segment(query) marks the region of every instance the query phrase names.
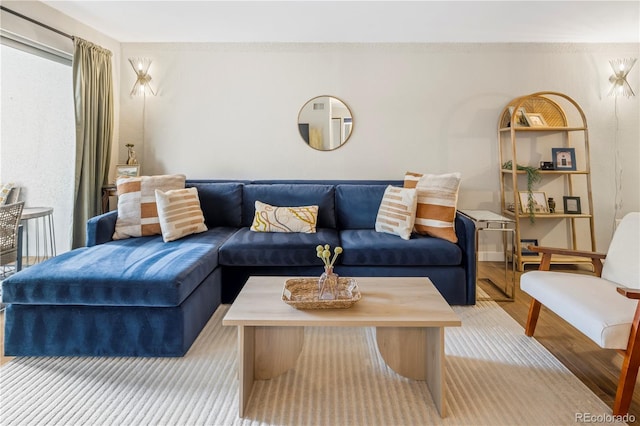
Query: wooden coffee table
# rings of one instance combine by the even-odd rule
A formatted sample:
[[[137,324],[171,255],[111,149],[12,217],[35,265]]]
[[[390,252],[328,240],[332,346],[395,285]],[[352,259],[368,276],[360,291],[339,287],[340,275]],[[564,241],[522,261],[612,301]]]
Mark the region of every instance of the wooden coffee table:
[[[376,327],[376,338],[379,351],[388,366],[400,375],[413,379],[426,381],[441,417],[446,417],[445,401],[446,397],[444,327],[461,326],[461,321],[428,278],[400,277],[356,277],[363,298],[352,307],[347,309],[315,310],[297,310],[280,300],[284,284],[289,277],[262,277],[254,276],[249,279],[223,319],[223,326],[238,326],[239,416],[243,417],[246,411],[254,381],[273,378],[294,367],[303,347],[304,327],[318,326],[353,327]]]

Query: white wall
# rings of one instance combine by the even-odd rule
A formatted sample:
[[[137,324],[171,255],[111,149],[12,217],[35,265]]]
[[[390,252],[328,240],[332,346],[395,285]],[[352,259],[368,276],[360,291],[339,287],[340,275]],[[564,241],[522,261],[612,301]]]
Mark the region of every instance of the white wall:
[[[614,142],[617,138],[624,170],[623,212],[640,210],[638,162],[640,141],[638,98],[616,100],[607,96],[611,71],[608,59],[640,56],[638,44],[276,44],[126,44],[122,44],[122,58],[141,56],[153,59],[150,71],[157,97],[131,98],[128,94],[136,76],[126,62],[122,62],[120,161],[126,159],[125,142],[135,143],[144,174],[184,173],[190,178],[306,178],[401,179],[406,171],[433,172],[461,171],[463,175],[459,207],[499,211],[499,183],[496,129],[499,111],[514,97],[539,91],[560,91],[574,98],[586,112],[590,130],[597,245],[603,251],[609,246],[614,212]],[[306,147],[298,133],[296,120],[300,107],[312,97],[331,94],[343,100],[354,113],[354,131],[348,142],[338,150],[323,153]],[[639,93],[639,68],[637,64],[628,80]],[[145,108],[143,141],[142,112]]]

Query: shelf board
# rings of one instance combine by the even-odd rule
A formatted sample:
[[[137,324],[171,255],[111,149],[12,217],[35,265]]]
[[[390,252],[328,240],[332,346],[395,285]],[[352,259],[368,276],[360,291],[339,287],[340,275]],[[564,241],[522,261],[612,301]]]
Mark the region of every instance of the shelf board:
[[[551,264],[591,264],[591,259],[583,257],[572,256],[562,255],[553,255],[551,259]],[[542,259],[542,255],[532,255],[530,256],[522,256],[519,258],[519,262],[521,265],[526,264],[539,264]]]
[[[589,171],[583,170],[568,171],[556,170],[540,170],[539,168],[538,172],[541,174],[559,175],[572,174],[589,174]],[[512,170],[510,169],[502,169],[502,173],[505,174],[512,174]],[[516,174],[524,174],[527,172],[523,170],[518,170],[517,169]]]
[[[515,127],[514,130],[518,132],[546,132],[567,131],[585,131],[588,129],[585,127]],[[498,130],[501,132],[509,132],[513,129],[510,127],[503,127]]]
[[[575,214],[553,213],[535,213],[535,219],[546,219],[569,218],[590,218],[593,216],[589,214]],[[508,210],[503,210],[503,214],[508,217],[516,217],[515,212]],[[521,213],[518,217],[521,219],[528,219],[529,215],[526,213]]]

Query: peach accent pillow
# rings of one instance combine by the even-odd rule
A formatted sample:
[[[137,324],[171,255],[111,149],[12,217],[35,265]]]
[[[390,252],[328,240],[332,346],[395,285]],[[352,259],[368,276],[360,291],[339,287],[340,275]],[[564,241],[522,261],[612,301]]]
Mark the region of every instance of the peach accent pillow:
[[[117,181],[118,205],[118,214],[113,240],[125,239],[132,237],[148,236],[162,233],[157,210],[155,190],[159,189],[164,192],[171,190],[184,188],[186,179],[185,175],[160,175],[156,176],[147,176],[120,178]]]
[[[160,225],[164,242],[168,242],[176,240],[195,233],[199,233],[207,231],[202,210],[201,209],[197,188],[193,187],[191,188],[172,190],[166,192],[156,189],[155,192]]]
[[[413,229],[416,212],[417,200],[416,189],[411,189],[388,186],[383,196],[378,212],[374,229],[378,232],[384,232],[400,236],[402,239],[409,240]]]
[[[414,226],[417,233],[441,238],[454,243],[458,241],[454,226],[455,222],[458,193],[461,177],[461,173],[452,173],[437,175],[406,172],[404,183],[404,188],[415,188],[417,192],[417,202],[416,217]]]

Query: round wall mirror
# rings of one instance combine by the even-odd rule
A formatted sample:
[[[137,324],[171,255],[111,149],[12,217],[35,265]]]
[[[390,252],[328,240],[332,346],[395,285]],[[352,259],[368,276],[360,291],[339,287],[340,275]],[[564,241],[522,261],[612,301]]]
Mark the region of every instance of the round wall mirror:
[[[304,141],[312,148],[323,151],[328,151],[336,149],[342,146],[349,138],[353,129],[353,121],[351,112],[344,102],[337,98],[332,96],[319,96],[308,101],[301,109],[298,116],[298,126],[300,134]]]

